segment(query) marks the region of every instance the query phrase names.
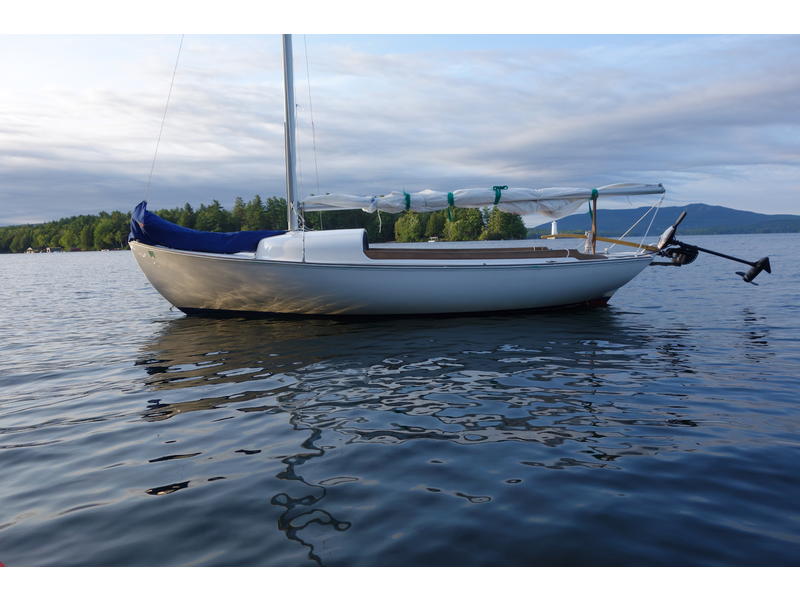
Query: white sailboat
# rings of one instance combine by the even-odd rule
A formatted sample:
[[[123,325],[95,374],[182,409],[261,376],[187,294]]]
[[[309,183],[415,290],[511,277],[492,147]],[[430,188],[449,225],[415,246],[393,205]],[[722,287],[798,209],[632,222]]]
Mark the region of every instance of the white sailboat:
[[[500,187],[459,190],[450,193],[427,190],[413,194],[399,192],[369,197],[333,194],[297,199],[295,167],[295,125],[291,38],[283,36],[286,126],[286,184],[289,230],[284,232],[243,232],[239,234],[215,234],[194,232],[166,224],[140,204],[133,213],[130,247],[142,271],[158,292],[170,303],[186,313],[249,312],[309,315],[382,315],[464,313],[523,310],[606,303],[613,294],[648,266],[661,248],[631,244],[635,250],[611,253],[595,253],[596,231],[594,220],[586,251],[542,248],[525,245],[510,247],[486,247],[479,242],[459,249],[429,243],[425,249],[398,244],[370,248],[364,230],[305,231],[300,225],[300,212],[359,208],[368,212],[436,211],[450,207],[496,206],[499,210],[524,215],[543,223],[571,214],[590,200],[595,217],[598,197],[663,194],[665,189],[659,185],[621,184],[592,189],[564,188],[529,189]],[[179,231],[176,239],[168,230],[172,227]]]

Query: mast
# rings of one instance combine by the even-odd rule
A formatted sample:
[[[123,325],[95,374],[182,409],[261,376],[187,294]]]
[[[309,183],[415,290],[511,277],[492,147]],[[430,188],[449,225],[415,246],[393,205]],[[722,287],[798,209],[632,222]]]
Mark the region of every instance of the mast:
[[[284,86],[285,94],[285,146],[287,213],[288,230],[293,231],[299,228],[296,200],[296,190],[297,186],[296,175],[295,105],[294,96],[292,48],[291,34],[282,35],[283,47]]]
[[[597,228],[597,201],[598,195],[597,191],[593,189],[592,191],[591,202],[592,215],[591,226],[591,250],[592,254],[596,254]]]

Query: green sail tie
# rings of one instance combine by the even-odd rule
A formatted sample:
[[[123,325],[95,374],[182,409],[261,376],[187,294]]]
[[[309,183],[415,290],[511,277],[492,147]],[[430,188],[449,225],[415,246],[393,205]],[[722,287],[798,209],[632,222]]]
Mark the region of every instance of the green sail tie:
[[[409,212],[411,205],[411,197],[409,193],[403,192],[404,193],[405,205],[405,210]]]
[[[447,215],[448,220],[452,222],[455,220],[454,215],[454,196],[452,192],[448,192],[448,196],[447,198],[448,202]]]
[[[597,200],[599,194],[597,189],[592,189],[591,192],[591,198],[589,202],[589,213],[592,218],[593,218],[592,209],[592,201]]]
[[[499,202],[501,198],[501,190],[507,190],[509,186],[505,185],[501,186],[497,185],[492,187],[495,193],[494,205],[496,206]]]

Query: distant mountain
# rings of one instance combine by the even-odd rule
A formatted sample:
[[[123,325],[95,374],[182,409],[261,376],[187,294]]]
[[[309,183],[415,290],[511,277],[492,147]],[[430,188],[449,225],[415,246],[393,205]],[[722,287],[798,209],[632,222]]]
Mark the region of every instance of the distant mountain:
[[[686,235],[761,233],[787,233],[800,232],[800,216],[784,214],[780,215],[769,215],[698,203],[679,207],[661,207],[650,229],[650,235],[659,235],[662,231],[675,222],[681,212],[685,210],[688,214],[680,226],[680,233]],[[647,211],[647,206],[633,209],[598,209],[598,236],[617,236],[623,233]],[[591,228],[591,219],[588,210],[580,214],[571,215],[558,221],[559,233],[583,233]],[[653,215],[648,215],[629,235],[643,235]],[[550,232],[550,223],[528,230],[536,236]]]

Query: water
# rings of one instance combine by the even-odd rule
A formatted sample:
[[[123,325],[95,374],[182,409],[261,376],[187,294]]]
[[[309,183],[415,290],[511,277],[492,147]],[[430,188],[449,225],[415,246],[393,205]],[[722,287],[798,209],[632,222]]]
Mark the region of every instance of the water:
[[[189,318],[175,311],[149,286],[128,252],[0,256],[0,474],[0,562],[15,565],[800,565],[800,413],[797,397],[800,362],[800,271],[794,258],[800,235],[701,236],[689,241],[753,259],[770,254],[775,273],[758,276],[759,287],[744,284],[733,273],[739,266],[707,255],[683,269],[650,268],[616,295],[607,309],[525,315],[353,321]]]

